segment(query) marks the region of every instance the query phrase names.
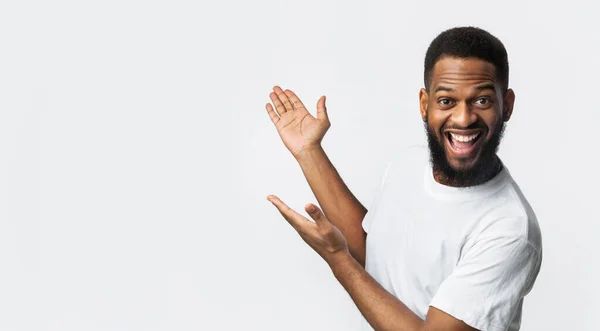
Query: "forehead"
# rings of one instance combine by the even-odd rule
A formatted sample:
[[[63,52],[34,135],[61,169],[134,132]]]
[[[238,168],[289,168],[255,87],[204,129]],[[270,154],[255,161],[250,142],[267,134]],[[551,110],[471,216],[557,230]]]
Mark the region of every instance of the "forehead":
[[[490,83],[495,84],[497,83],[495,66],[489,62],[476,58],[464,58],[444,57],[437,61],[432,71],[431,80],[431,87],[434,88],[439,85],[474,85],[484,83]]]

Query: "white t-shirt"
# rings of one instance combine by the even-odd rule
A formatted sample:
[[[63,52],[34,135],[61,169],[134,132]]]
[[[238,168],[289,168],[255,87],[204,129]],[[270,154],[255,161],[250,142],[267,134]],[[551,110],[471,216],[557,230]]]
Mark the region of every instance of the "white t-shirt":
[[[362,223],[367,234],[366,247],[366,270],[386,289],[420,317],[425,319],[429,306],[433,306],[482,331],[519,330],[524,296],[531,290],[540,268],[542,257],[542,244],[540,231],[535,214],[506,167],[495,177],[483,184],[466,188],[457,188],[443,185],[434,181],[427,145],[409,148],[389,164],[380,191]],[[363,330],[373,330],[366,321],[363,317]]]

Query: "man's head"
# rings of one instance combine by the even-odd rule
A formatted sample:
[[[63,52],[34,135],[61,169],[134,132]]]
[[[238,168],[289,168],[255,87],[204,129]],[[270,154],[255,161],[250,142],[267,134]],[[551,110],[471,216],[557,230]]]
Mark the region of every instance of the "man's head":
[[[499,40],[484,30],[472,27],[461,27],[444,31],[433,40],[426,53],[424,76],[425,88],[421,89],[419,96],[421,116],[425,124],[433,169],[447,185],[458,186],[469,186],[481,183],[495,173],[497,162],[496,154],[506,122],[511,117],[514,101],[514,92],[508,88],[508,63],[506,50]]]

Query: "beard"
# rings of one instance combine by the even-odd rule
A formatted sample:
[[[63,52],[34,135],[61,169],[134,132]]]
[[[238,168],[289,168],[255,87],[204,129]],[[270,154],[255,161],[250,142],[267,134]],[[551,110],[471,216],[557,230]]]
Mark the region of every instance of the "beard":
[[[455,187],[464,187],[476,185],[483,183],[491,178],[497,173],[496,162],[498,149],[507,123],[501,120],[495,129],[493,134],[488,142],[482,142],[480,154],[476,162],[468,168],[455,169],[449,162],[444,144],[429,126],[428,122],[424,122],[430,154],[430,163],[435,173],[441,174],[446,182]],[[487,128],[486,124],[482,123],[479,127]],[[445,139],[443,135],[441,139]]]

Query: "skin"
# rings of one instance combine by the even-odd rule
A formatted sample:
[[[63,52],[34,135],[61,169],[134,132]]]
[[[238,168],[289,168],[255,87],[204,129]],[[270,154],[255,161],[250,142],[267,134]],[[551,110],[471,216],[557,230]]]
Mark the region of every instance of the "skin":
[[[281,214],[298,233],[304,241],[318,253],[329,265],[334,275],[352,298],[361,313],[375,330],[414,331],[471,331],[476,330],[463,322],[444,312],[433,307],[429,310],[425,321],[420,318],[400,301],[386,290],[375,280],[367,272],[351,255],[347,247],[347,243],[341,231],[327,219],[321,210],[313,204],[309,204],[304,208],[314,221],[309,220],[289,207],[274,195],[270,195],[266,198],[278,209]]]
[[[289,90],[283,91],[279,86],[275,86],[270,96],[272,103],[266,105],[267,113],[275,126],[284,144],[297,160],[319,204],[329,219],[343,234],[346,239],[349,251],[354,259],[364,268],[366,235],[361,225],[362,221],[366,214],[367,210],[350,191],[343,181],[321,146],[321,142],[330,125],[325,102],[325,95],[317,101],[317,116],[313,117],[295,94]]]
[[[366,235],[361,224],[367,211],[348,189],[322,149],[321,142],[330,125],[323,95],[317,103],[317,117],[313,117],[295,94],[291,91],[275,86],[270,96],[273,104],[267,104],[266,109],[284,144],[300,164],[304,174],[323,211],[313,204],[306,205],[305,209],[313,221],[306,218],[289,207],[276,196],[270,194],[267,198],[298,233],[302,239],[328,263],[334,275],[349,294],[362,314],[375,330],[420,331],[470,331],[477,330],[435,307],[430,307],[425,320],[420,318],[370,276],[364,268]],[[487,180],[497,173],[498,160],[494,152],[488,155],[483,151],[500,133],[503,123],[511,117],[515,94],[509,89],[504,93],[496,80],[494,66],[484,61],[473,59],[442,58],[436,64],[432,73],[429,92],[422,88],[419,94],[421,115],[435,141],[446,151],[445,157],[451,172],[492,168],[479,177],[481,182]],[[478,149],[466,156],[457,156],[452,154],[444,137],[446,130],[461,132],[468,130],[480,130],[483,139]],[[434,178],[443,185],[464,186],[470,183],[460,178],[453,178],[434,164]]]
[[[427,126],[429,139],[440,146],[451,169],[445,172],[439,161],[433,165],[435,179],[439,183],[450,186],[462,187],[480,184],[495,176],[500,169],[496,152],[504,122],[511,118],[515,97],[513,90],[509,88],[505,93],[500,83],[496,78],[494,64],[475,58],[460,58],[444,57],[437,62],[433,69],[429,89],[421,89],[419,95],[421,116]],[[480,133],[478,148],[470,156],[457,156],[452,153],[447,136],[450,131],[461,134]],[[448,173],[464,172],[464,177],[453,175]]]

